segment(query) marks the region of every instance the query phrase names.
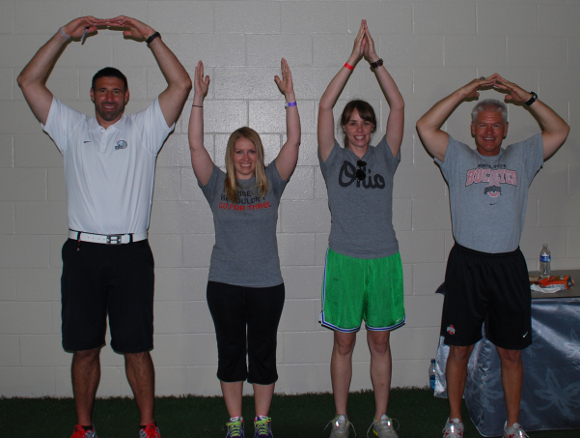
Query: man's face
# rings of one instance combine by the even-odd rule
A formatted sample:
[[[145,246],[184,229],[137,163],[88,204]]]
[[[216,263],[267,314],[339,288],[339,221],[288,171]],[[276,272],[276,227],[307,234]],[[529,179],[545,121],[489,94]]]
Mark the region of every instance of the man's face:
[[[90,90],[91,98],[95,105],[96,117],[100,125],[106,128],[117,122],[122,116],[126,104],[129,98],[129,91],[125,89],[124,83],[121,79],[114,77],[101,77],[95,81],[95,88]]]
[[[504,122],[502,116],[501,112],[495,111],[483,110],[478,113],[475,123],[471,122],[471,133],[475,140],[477,151],[484,156],[494,156],[499,154],[503,140],[507,136],[508,128],[508,123]]]

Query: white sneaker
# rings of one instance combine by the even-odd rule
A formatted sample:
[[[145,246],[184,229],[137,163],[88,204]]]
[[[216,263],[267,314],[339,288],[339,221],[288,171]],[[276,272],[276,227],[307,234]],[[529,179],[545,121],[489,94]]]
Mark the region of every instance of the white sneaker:
[[[459,419],[455,418],[453,419],[448,419],[448,420],[443,430],[443,438],[463,438],[464,426],[462,422]]]
[[[514,423],[511,427],[507,427],[507,420],[504,426],[504,433],[503,437],[506,438],[529,438],[529,437],[523,429],[519,423]]]
[[[374,418],[373,422],[367,431],[367,438],[371,429],[373,434],[373,435],[379,438],[399,438],[393,427],[392,419],[385,414],[383,414],[380,419],[380,422],[377,422]]]
[[[332,430],[329,438],[349,438],[349,427],[353,427],[354,431],[354,426],[348,421],[345,415],[339,415],[329,422],[329,424],[332,424]]]

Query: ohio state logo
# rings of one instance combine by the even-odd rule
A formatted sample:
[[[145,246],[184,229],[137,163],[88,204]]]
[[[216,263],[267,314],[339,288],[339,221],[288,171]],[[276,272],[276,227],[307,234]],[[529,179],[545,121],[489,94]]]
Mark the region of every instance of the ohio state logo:
[[[504,164],[493,165],[493,167],[487,164],[481,164],[475,169],[467,170],[465,185],[466,187],[475,184],[487,184],[484,190],[484,195],[488,195],[493,198],[501,196],[502,190],[501,185],[505,184],[510,185],[517,186],[518,182],[517,171],[506,169]]]
[[[454,335],[456,331],[454,326],[453,325],[449,325],[446,330],[450,335]]]

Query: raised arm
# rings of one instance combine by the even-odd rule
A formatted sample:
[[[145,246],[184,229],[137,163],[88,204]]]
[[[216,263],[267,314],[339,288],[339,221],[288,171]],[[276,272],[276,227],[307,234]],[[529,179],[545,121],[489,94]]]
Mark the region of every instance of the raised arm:
[[[274,79],[278,87],[285,97],[286,103],[286,117],[287,139],[279,153],[276,159],[276,166],[279,173],[283,180],[288,180],[293,172],[295,168],[298,158],[299,148],[301,141],[301,128],[299,112],[296,102],[291,72],[288,63],[283,57],[281,63],[282,79],[276,75]]]
[[[543,155],[544,161],[551,156],[559,149],[566,139],[570,128],[566,122],[548,106],[537,99],[532,103],[526,107],[538,123],[542,131],[543,149]],[[517,85],[505,79],[498,74],[495,74],[496,80],[496,88],[506,91],[508,93],[504,99],[506,103],[517,103],[524,104],[532,98],[532,94],[524,90]]]
[[[186,71],[173,52],[168,48],[160,37],[154,37],[149,43],[149,47],[152,51],[162,73],[168,84],[167,88],[158,96],[160,106],[168,126],[172,126],[177,120],[192,87],[191,79]],[[124,36],[133,38],[139,41],[145,41],[157,34],[154,29],[142,22],[133,18],[125,16],[120,16],[110,20],[110,26],[127,28],[123,33]]]
[[[467,99],[475,98],[479,97],[478,89],[486,87],[493,86],[496,80],[494,75],[487,78],[479,78],[472,81],[454,92],[434,105],[431,109],[420,118],[416,125],[417,130],[426,149],[434,157],[443,161],[446,153],[449,137],[447,133],[441,130],[441,126],[461,102]]]
[[[335,140],[333,108],[337,101],[354,67],[364,54],[365,34],[365,22],[363,21],[355,40],[352,52],[348,59],[347,63],[343,66],[337,74],[331,81],[322,96],[319,104],[318,125],[318,144],[320,155],[323,161],[326,161],[334,145]],[[347,65],[351,68],[346,67]]]
[[[105,26],[107,21],[90,16],[76,18],[59,29],[56,33],[46,44],[41,47],[19,75],[17,81],[23,92],[25,98],[35,116],[41,123],[45,124],[47,120],[53,96],[49,89],[45,86],[54,63],[55,63],[68,42],[72,39],[80,39],[87,28],[87,32],[92,34],[97,32],[97,26]]]
[[[378,82],[390,108],[386,126],[386,138],[394,156],[398,155],[402,141],[404,130],[404,100],[396,84],[391,76],[384,66],[382,61],[376,53],[373,39],[367,26],[366,20],[363,20],[366,41],[364,54],[365,58],[371,65],[372,69],[375,73]]]
[[[208,91],[210,80],[209,76],[204,76],[204,67],[202,61],[199,61],[195,70],[194,85],[194,96],[189,123],[188,132],[189,145],[193,170],[200,184],[204,186],[208,183],[212,173],[214,165],[211,158],[204,145],[204,132],[203,109],[204,100]]]

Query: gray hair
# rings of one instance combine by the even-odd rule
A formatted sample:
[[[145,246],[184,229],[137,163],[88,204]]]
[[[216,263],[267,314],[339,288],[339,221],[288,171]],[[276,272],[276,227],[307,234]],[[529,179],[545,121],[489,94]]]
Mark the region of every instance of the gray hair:
[[[504,123],[508,123],[508,113],[507,106],[502,102],[498,100],[494,99],[486,99],[476,104],[472,111],[472,120],[475,124],[477,117],[478,113],[484,111],[501,112]]]

